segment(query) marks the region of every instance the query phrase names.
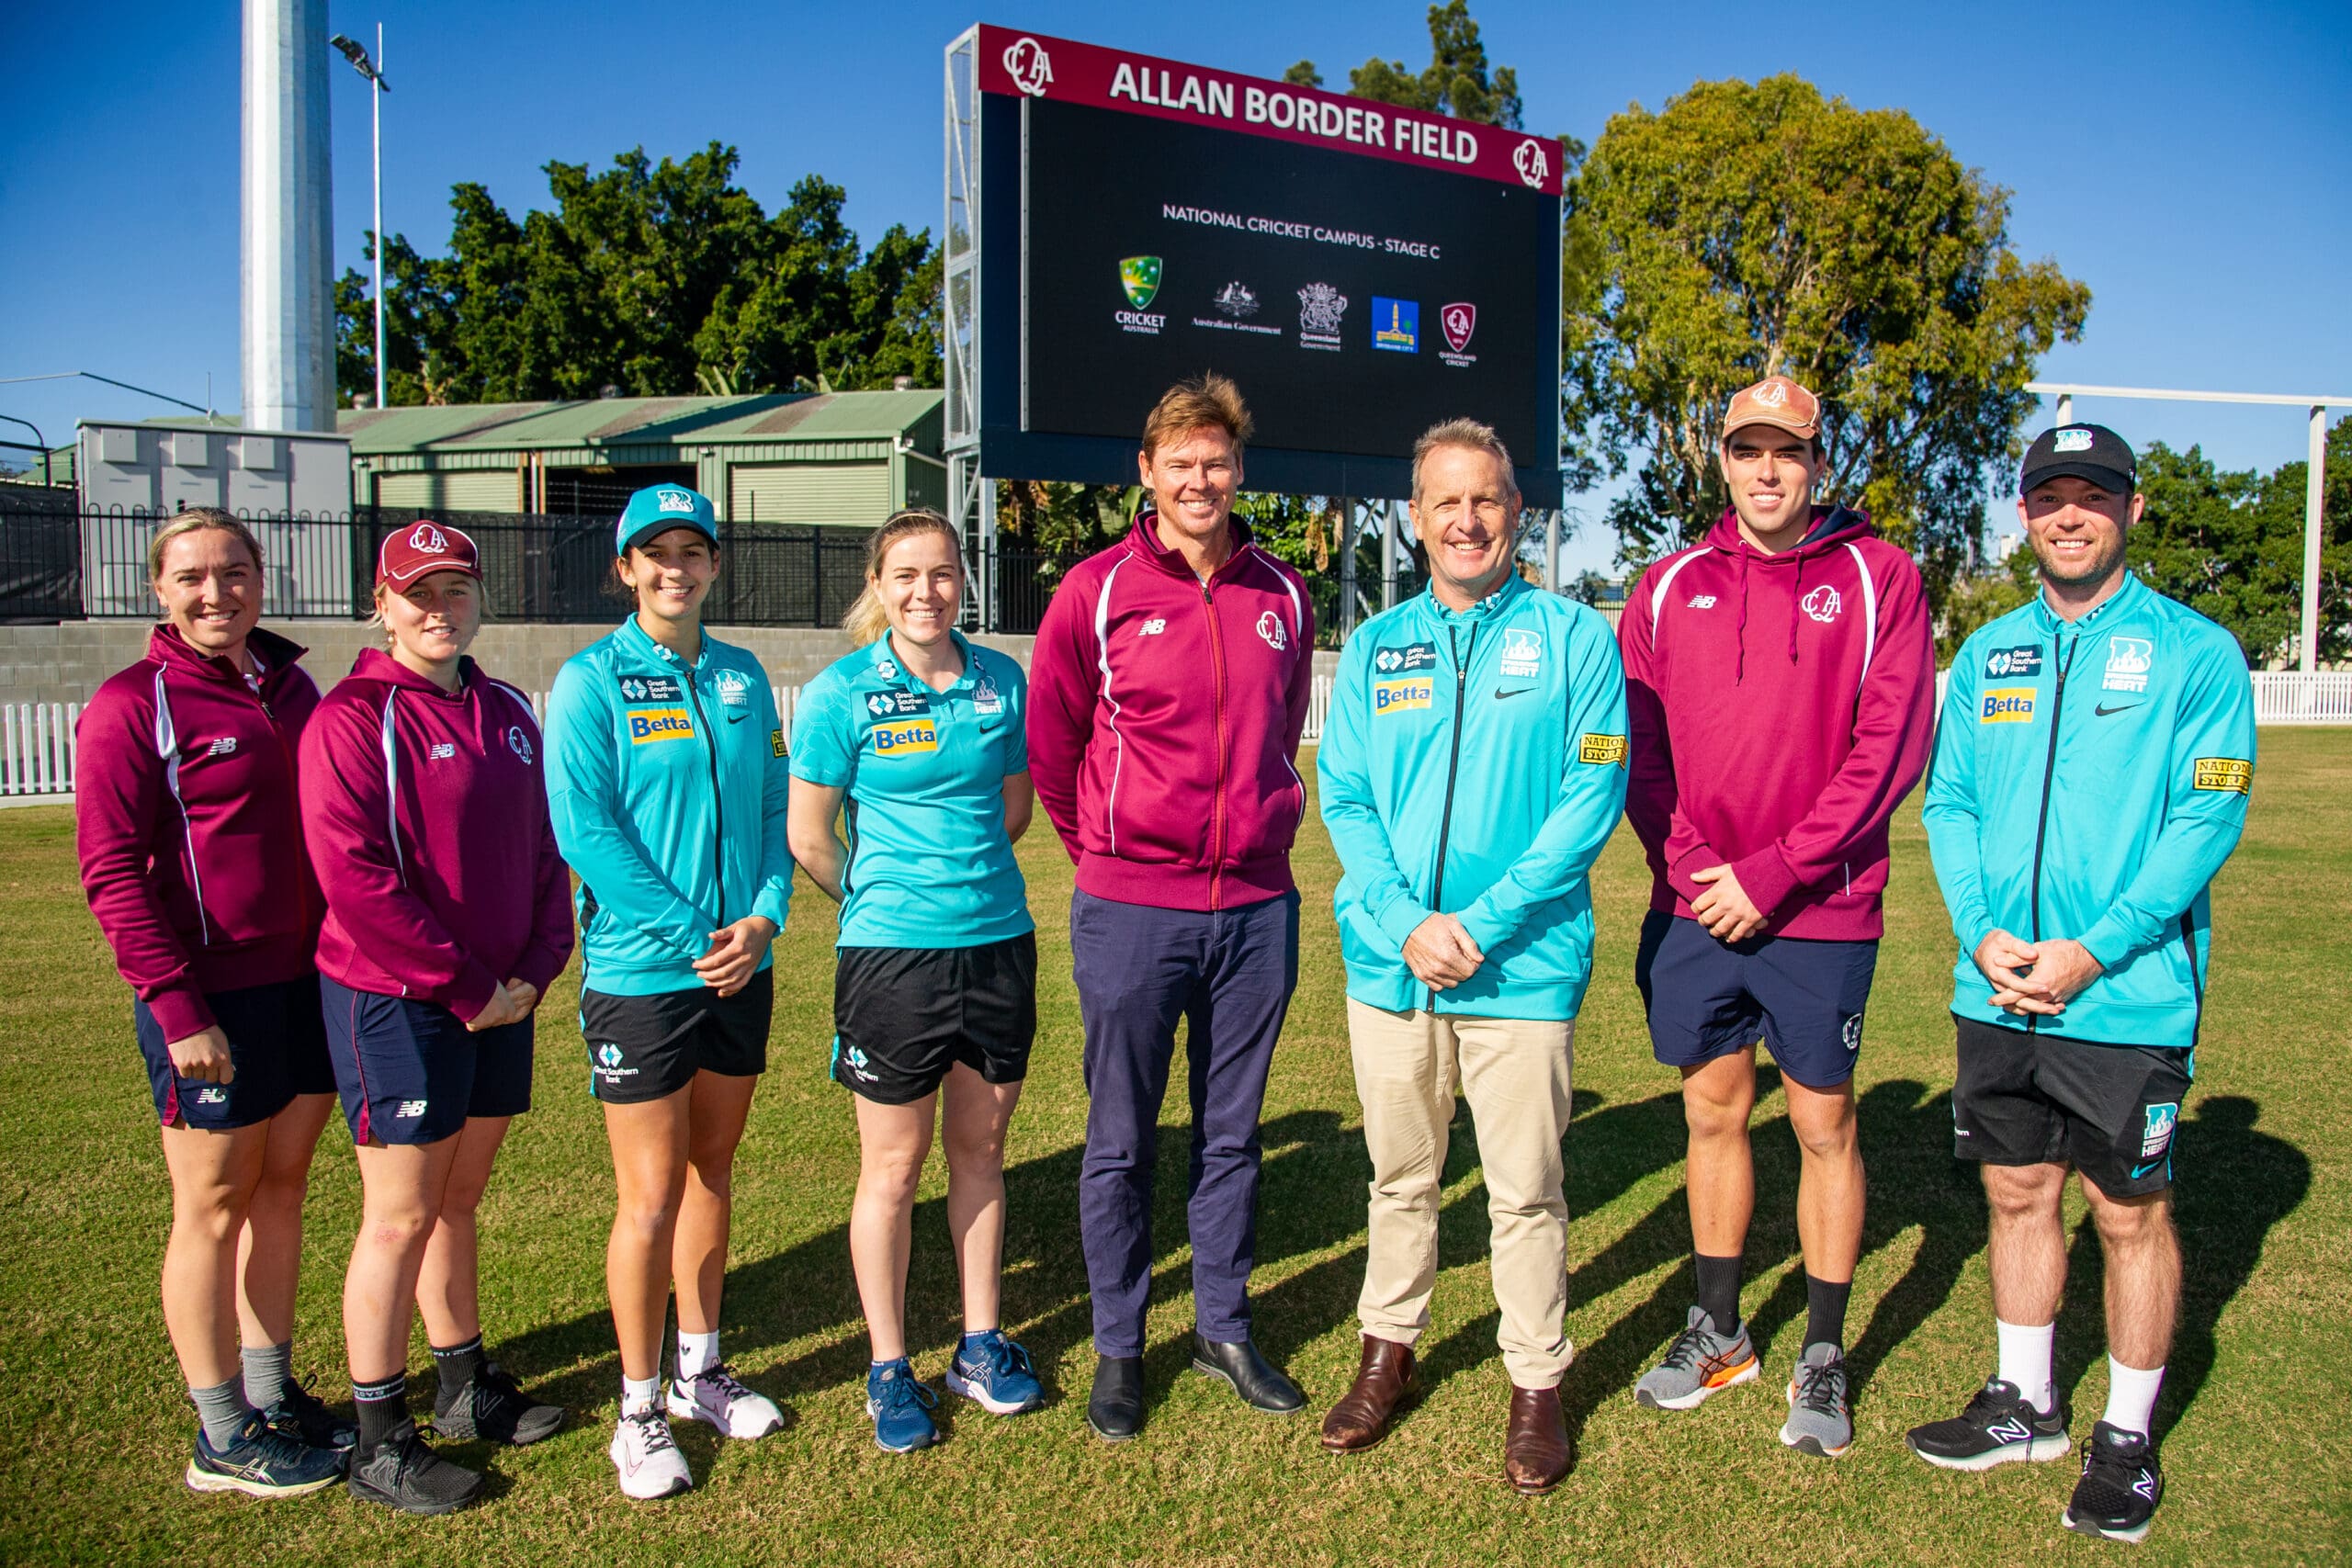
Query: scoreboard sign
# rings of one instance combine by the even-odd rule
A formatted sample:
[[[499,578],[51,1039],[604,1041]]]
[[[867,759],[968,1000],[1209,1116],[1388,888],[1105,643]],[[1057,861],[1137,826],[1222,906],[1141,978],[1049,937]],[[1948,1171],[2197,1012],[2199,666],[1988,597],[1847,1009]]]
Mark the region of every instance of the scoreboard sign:
[[[1433,422],[1465,415],[1494,425],[1518,461],[1520,484],[1531,504],[1558,505],[1561,150],[1552,139],[1033,33],[978,28],[979,211],[978,408],[982,471],[996,477],[1132,482],[1137,437],[1148,408],[1173,380],[1213,368],[1238,382],[1258,422],[1246,468],[1251,490],[1401,497],[1413,440]]]

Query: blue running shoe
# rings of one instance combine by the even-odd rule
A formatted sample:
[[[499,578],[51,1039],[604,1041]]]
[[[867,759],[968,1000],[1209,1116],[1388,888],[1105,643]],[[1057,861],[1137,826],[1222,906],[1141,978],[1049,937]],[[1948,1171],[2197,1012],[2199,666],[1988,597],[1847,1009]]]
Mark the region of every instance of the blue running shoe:
[[[866,1412],[876,1421],[876,1441],[884,1450],[899,1454],[930,1447],[939,1440],[939,1432],[929,1413],[936,1404],[936,1395],[913,1375],[908,1358],[902,1357],[869,1368]]]
[[[991,1413],[1009,1416],[1036,1408],[1043,1401],[1043,1391],[1027,1351],[996,1328],[974,1340],[967,1338],[958,1350],[945,1377],[949,1392],[971,1399]]]
[[[200,1427],[184,1477],[187,1485],[197,1492],[238,1492],[267,1499],[318,1492],[344,1479],[347,1457],[344,1450],[313,1446],[268,1424],[260,1412],[253,1412],[225,1448],[216,1450]]]

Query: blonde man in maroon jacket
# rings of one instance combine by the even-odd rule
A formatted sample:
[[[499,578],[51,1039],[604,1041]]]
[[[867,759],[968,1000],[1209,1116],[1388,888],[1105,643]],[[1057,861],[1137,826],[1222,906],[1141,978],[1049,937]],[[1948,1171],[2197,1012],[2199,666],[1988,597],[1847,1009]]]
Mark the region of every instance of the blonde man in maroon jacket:
[[[1776,1060],[1803,1162],[1797,1212],[1808,1293],[1808,1324],[1790,1383],[1781,1442],[1814,1456],[1841,1456],[1853,1436],[1843,1359],[1844,1316],[1862,1231],[1865,1190],[1851,1083],[1881,930],[1890,817],[1926,768],[1933,706],[1932,639],[1919,572],[1905,552],[1876,537],[1864,513],[1810,502],[1824,466],[1819,400],[1796,381],[1776,375],[1736,392],[1726,408],[1719,463],[1732,503],[1702,542],[1653,563],[1630,595],[1618,632],[1626,671],[1632,754],[1627,808],[1655,874],[1635,967],[1657,1060],[1680,1070],[1689,1140],[1687,1182],[1699,1300],[1660,1364],[1636,1383],[1636,1401],[1652,1408],[1685,1410],[1760,1371],[1738,1308],[1739,1271],[1755,1195],[1747,1128],[1756,1096],[1755,1047],[1760,1036]]]
[[[1032,782],[1077,869],[1070,938],[1085,1031],[1085,1073],[1091,1103],[1079,1201],[1099,1361],[1087,1415],[1100,1437],[1121,1441],[1140,1430],[1156,1131],[1180,1020],[1186,1021],[1193,1127],[1187,1203],[1196,1314],[1193,1366],[1228,1382],[1250,1407],[1282,1415],[1304,1409],[1304,1394],[1253,1346],[1247,1288],[1253,1259],[1261,1105],[1271,1060],[1297,976],[1298,899],[1287,859],[1306,800],[1295,762],[1311,687],[1314,620],[1301,579],[1256,546],[1232,513],[1251,422],[1234,384],[1212,374],[1171,388],[1147,419],[1137,468],[1153,502],[1123,542],[1075,567],[1055,592],[1034,649],[1027,724]]]

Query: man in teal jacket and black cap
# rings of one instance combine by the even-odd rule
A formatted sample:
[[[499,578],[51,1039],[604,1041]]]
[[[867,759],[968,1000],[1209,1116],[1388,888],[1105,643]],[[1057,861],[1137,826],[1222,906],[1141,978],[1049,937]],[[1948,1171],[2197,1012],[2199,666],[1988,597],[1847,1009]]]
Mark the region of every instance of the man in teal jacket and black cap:
[[[1513,569],[1521,505],[1508,453],[1488,426],[1456,419],[1427,431],[1414,450],[1411,517],[1429,560],[1430,591],[1365,623],[1343,652],[1318,757],[1322,812],[1344,868],[1336,900],[1348,986],[1351,1053],[1373,1167],[1360,1372],[1323,1425],[1324,1446],[1346,1452],[1373,1447],[1419,1385],[1412,1346],[1428,1325],[1446,1145],[1457,1083],[1471,1103],[1487,1184],[1499,1342],[1512,1386],[1505,1450],[1505,1476],[1521,1493],[1546,1492],[1567,1473],[1568,1450],[1557,1390],[1572,1354],[1565,1331],[1566,1221],[1560,1143],[1569,1120],[1573,1028],[1590,974],[1594,933],[1588,873],[1623,809],[1627,750],[1624,676],[1611,629],[1590,608],[1530,587]]]
[[[2210,884],[2235,846],[2245,823],[2255,762],[2254,704],[2245,657],[2222,626],[2148,588],[2125,568],[2125,537],[2143,512],[2132,448],[2105,427],[2070,423],[2042,434],[2024,458],[2018,511],[2040,565],[2041,593],[1970,637],[1952,663],[1923,815],[1936,873],[1957,935],[1955,1151],[1981,1163],[1992,1214],[1989,1245],[1999,1368],[1958,1417],[1912,1429],[1908,1443],[1928,1463],[1964,1471],[2069,1452],[2068,1410],[2052,1378],[2052,1345],[2065,1276],[2064,1178],[2077,1168],[2105,1256],[2110,1391],[2062,1522],[2079,1532],[2133,1541],[2144,1538],[2162,1494],[2151,1418],[2177,1309],[2182,1262],[2167,1204],[2176,1133],[2191,1075],[2210,958]]]

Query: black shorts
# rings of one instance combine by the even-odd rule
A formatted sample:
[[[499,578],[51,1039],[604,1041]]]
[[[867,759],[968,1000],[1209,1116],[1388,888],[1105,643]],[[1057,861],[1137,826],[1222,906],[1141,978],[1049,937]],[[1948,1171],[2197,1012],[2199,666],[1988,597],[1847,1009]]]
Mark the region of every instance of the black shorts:
[[[2193,1048],[2108,1045],[2003,1027],[1958,1017],[1958,1072],[1952,1099],[1956,1156],[1995,1165],[2071,1164],[2109,1198],[2137,1197],[2163,1190],[2171,1183],[2173,1146],[2179,1113],[2193,1076]]]
[[[1663,1065],[1693,1068],[1763,1040],[1785,1077],[1809,1089],[1828,1090],[1849,1081],[1855,1068],[1878,948],[1876,941],[1828,941],[1758,936],[1730,945],[1718,940],[1695,919],[1653,909],[1644,919],[1634,967],[1657,1058]]]
[[[638,1103],[662,1099],[689,1086],[699,1070],[732,1077],[753,1077],[764,1072],[774,999],[773,967],[761,969],[735,996],[722,998],[707,987],[649,995],[625,996],[582,990],[579,1022],[590,1060],[592,1095],[608,1103]]]
[[[159,1123],[225,1131],[267,1121],[301,1094],[334,1093],[336,1083],[321,1012],[318,977],[313,973],[294,980],[207,993],[204,998],[229,1043],[232,1071],[229,1085],[207,1083],[180,1077],[173,1065],[163,1028],[144,1002],[133,999],[133,1030],[146,1065]]]
[[[943,949],[842,948],[837,956],[832,1077],[865,1099],[881,1104],[907,1104],[933,1093],[955,1063],[965,1063],[992,1085],[1018,1082],[1024,1077],[1036,1027],[1035,931],[978,946]]]

